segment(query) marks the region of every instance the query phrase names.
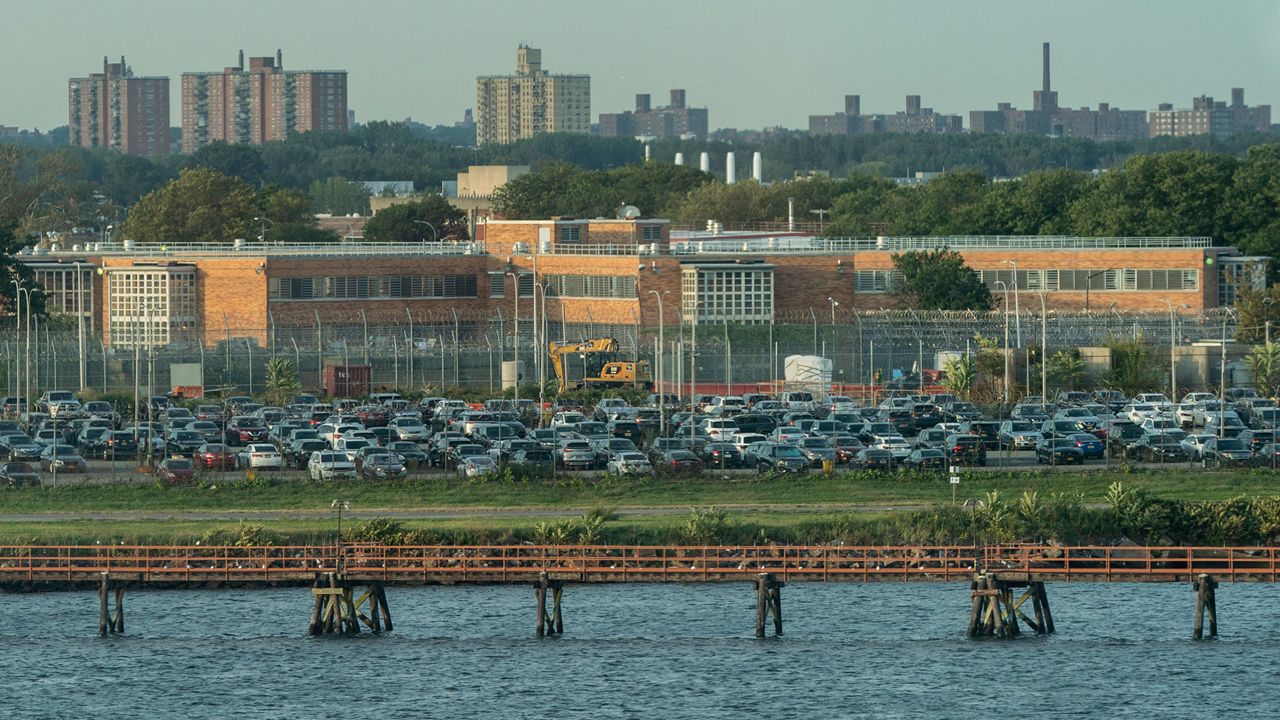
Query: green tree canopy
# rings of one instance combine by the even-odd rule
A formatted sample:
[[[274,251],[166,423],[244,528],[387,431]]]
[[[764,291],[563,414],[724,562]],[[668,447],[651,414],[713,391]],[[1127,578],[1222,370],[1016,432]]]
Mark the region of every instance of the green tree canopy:
[[[257,146],[246,144],[233,144],[217,141],[203,146],[190,155],[187,162],[186,168],[204,168],[226,175],[238,178],[251,185],[258,185],[262,183],[267,171],[262,152]]]
[[[450,240],[464,242],[470,239],[465,213],[452,205],[442,196],[432,195],[415,202],[399,203],[379,211],[364,227],[364,237],[368,242],[415,243]]]
[[[322,181],[318,180],[312,183],[309,189],[312,211],[316,213],[326,213],[334,215],[367,214],[369,210],[370,193],[367,187],[361,183],[349,181],[341,177],[333,176]]]
[[[892,257],[896,271],[901,274],[901,280],[895,283],[893,292],[910,307],[927,310],[990,310],[992,302],[989,290],[976,273],[964,263],[963,257],[957,251],[947,250],[896,252]]]
[[[178,178],[165,186],[144,196],[134,207],[124,227],[124,237],[141,242],[154,243],[229,243],[236,238],[257,236],[258,230],[253,220],[262,213],[261,199],[253,188],[243,181],[206,168],[184,169]]]

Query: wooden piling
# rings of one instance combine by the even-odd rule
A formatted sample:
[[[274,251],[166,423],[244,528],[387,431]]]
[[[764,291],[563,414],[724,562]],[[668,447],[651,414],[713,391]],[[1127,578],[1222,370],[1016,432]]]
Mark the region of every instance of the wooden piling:
[[[1193,639],[1198,640],[1203,639],[1203,626],[1206,613],[1208,614],[1209,624],[1209,638],[1216,638],[1217,634],[1216,605],[1216,593],[1217,581],[1211,576],[1202,574],[1193,580],[1193,587],[1196,593],[1196,605],[1193,629]]]
[[[775,580],[772,574],[762,573],[757,576],[756,580],[757,608],[755,633],[757,638],[765,638],[766,621],[772,615],[775,636],[782,635],[781,589],[786,583]]]
[[[124,589],[121,585],[112,583],[109,573],[103,572],[100,579],[99,590],[99,635],[105,637],[110,634],[122,634],[124,630],[124,616],[123,605]],[[115,609],[112,613],[110,598],[114,595]]]
[[[535,583],[535,595],[537,615],[536,626],[536,637],[541,638],[545,636],[547,620],[546,611],[547,574],[543,571]]]
[[[325,597],[318,592],[322,586],[321,577],[321,573],[316,573],[313,579],[312,592],[313,590],[313,606],[308,628],[308,636],[314,636],[322,633],[322,614],[324,607]]]

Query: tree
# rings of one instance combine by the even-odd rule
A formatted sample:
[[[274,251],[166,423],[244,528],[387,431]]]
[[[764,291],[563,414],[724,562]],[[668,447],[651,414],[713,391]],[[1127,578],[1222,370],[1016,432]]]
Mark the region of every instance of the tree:
[[[950,392],[960,397],[968,399],[973,388],[977,373],[975,362],[972,357],[965,355],[947,361],[944,368],[946,375],[945,385]]]
[[[1048,382],[1055,387],[1073,390],[1085,380],[1085,368],[1079,350],[1072,348],[1057,351],[1049,357],[1045,367]]]
[[[300,386],[297,368],[292,360],[282,356],[274,356],[268,360],[265,366],[266,378],[265,384],[266,390],[265,394],[269,403],[276,406],[284,406]]]
[[[1268,343],[1256,347],[1246,356],[1245,361],[1253,376],[1255,388],[1265,397],[1276,398],[1280,393],[1280,344]]]
[[[243,181],[206,168],[184,169],[177,179],[143,197],[133,208],[124,226],[124,237],[145,243],[229,243],[235,238],[256,236],[258,229],[252,219],[262,214],[261,201],[254,189]]]
[[[230,144],[220,141],[216,141],[201,147],[189,157],[186,168],[204,168],[226,175],[238,178],[247,183],[256,186],[263,182],[266,172],[266,166],[263,160],[262,151],[255,146],[246,144]]]
[[[1151,346],[1143,342],[1126,340],[1113,342],[1108,345],[1111,351],[1111,370],[1108,380],[1108,386],[1122,391],[1129,395],[1150,391],[1160,386],[1163,373]]]
[[[440,195],[432,195],[415,202],[398,203],[380,211],[364,226],[364,238],[371,242],[386,242],[417,243],[448,240],[464,242],[470,240],[465,214]]]
[[[901,274],[901,280],[894,285],[893,292],[909,306],[925,310],[990,310],[992,302],[990,291],[975,272],[965,264],[963,258],[958,252],[942,249],[927,251],[911,251],[893,254],[892,258],[896,272]]]
[[[335,215],[365,214],[369,213],[370,192],[365,185],[334,176],[322,181],[316,181],[312,183],[309,190],[312,211],[316,213],[325,213]]]
[[[1280,331],[1280,285],[1273,284],[1265,290],[1242,289],[1238,292],[1235,308],[1238,315],[1235,332],[1235,339],[1240,342],[1252,343],[1264,340],[1268,323],[1270,323],[1274,331]]]

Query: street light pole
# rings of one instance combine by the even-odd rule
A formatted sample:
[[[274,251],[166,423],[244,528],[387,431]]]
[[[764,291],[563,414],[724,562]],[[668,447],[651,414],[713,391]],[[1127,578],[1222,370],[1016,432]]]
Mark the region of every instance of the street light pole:
[[[1010,260],[1003,260],[1001,264],[1009,264],[1013,266],[1013,280],[1012,285],[1014,293],[1015,325],[1016,343],[1018,348],[1022,348],[1022,342],[1020,324],[1020,310],[1019,285],[1017,275],[1018,270],[1016,261]]]
[[[260,232],[259,241],[265,244],[266,242],[266,235],[265,237],[267,223],[270,223],[274,230],[274,222],[268,218],[264,217],[254,217],[254,220],[260,222]]]
[[[514,339],[513,344],[513,359],[515,366],[514,398],[516,407],[516,412],[519,413],[519,401],[520,375],[519,352],[520,339],[519,330],[519,275],[513,271],[505,273],[513,279],[513,295],[514,305],[513,328]],[[567,373],[567,366],[564,371]]]
[[[1041,347],[1041,400],[1042,410],[1047,400],[1047,312],[1044,291],[1039,293],[1042,310]]]
[[[21,353],[22,319],[22,295],[25,290],[18,279],[11,281],[15,288],[15,306],[16,310],[15,321],[14,383],[14,396],[21,397],[25,395],[22,383],[21,363],[17,361]],[[19,407],[15,408],[19,415],[19,420],[21,415],[21,403],[14,403]]]
[[[82,391],[87,387],[87,366],[85,342],[85,333],[82,273],[81,269],[82,263],[77,259],[75,266],[76,280],[75,284],[76,302],[76,308],[78,331],[79,366],[79,386]]]
[[[1175,403],[1177,402],[1176,357],[1176,310],[1190,307],[1184,304],[1175,307],[1167,298],[1165,301],[1168,306],[1170,317],[1170,401]]]
[[[840,303],[831,297],[828,297],[828,300],[831,306],[831,325],[834,326],[836,325],[836,308]]]
[[[816,314],[813,307],[809,307],[813,324],[813,354],[818,355],[818,331],[816,318]]]
[[[663,352],[665,352],[665,336],[664,332],[665,320],[663,296],[669,294],[670,290],[660,293],[656,290],[647,291],[658,299],[658,312],[659,352],[656,358],[656,366],[658,380],[657,387],[660,418],[660,435],[665,437],[665,393],[663,385],[664,372],[664,365]]]
[[[432,233],[433,242],[439,242],[439,236],[437,231],[435,227],[430,222],[421,220],[413,220],[412,222],[416,224],[421,224],[426,226],[431,229]]]
[[[1004,392],[1006,405],[1010,395],[1009,391],[1010,381],[1009,312],[1008,304],[1009,300],[1009,291],[1008,284],[1001,280],[996,280],[995,284],[1004,286],[1004,298],[1005,302],[1004,311],[1004,350],[1005,354],[1004,373]]]

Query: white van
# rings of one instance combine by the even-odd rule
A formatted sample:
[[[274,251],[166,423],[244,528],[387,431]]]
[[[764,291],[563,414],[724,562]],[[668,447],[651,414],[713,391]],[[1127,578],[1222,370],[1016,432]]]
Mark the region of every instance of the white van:
[[[807,391],[788,391],[780,394],[779,399],[787,410],[792,411],[814,412],[816,403],[813,394]]]
[[[727,442],[731,440],[734,434],[740,432],[740,428],[733,419],[711,417],[704,420],[703,426],[711,437],[718,441]]]

